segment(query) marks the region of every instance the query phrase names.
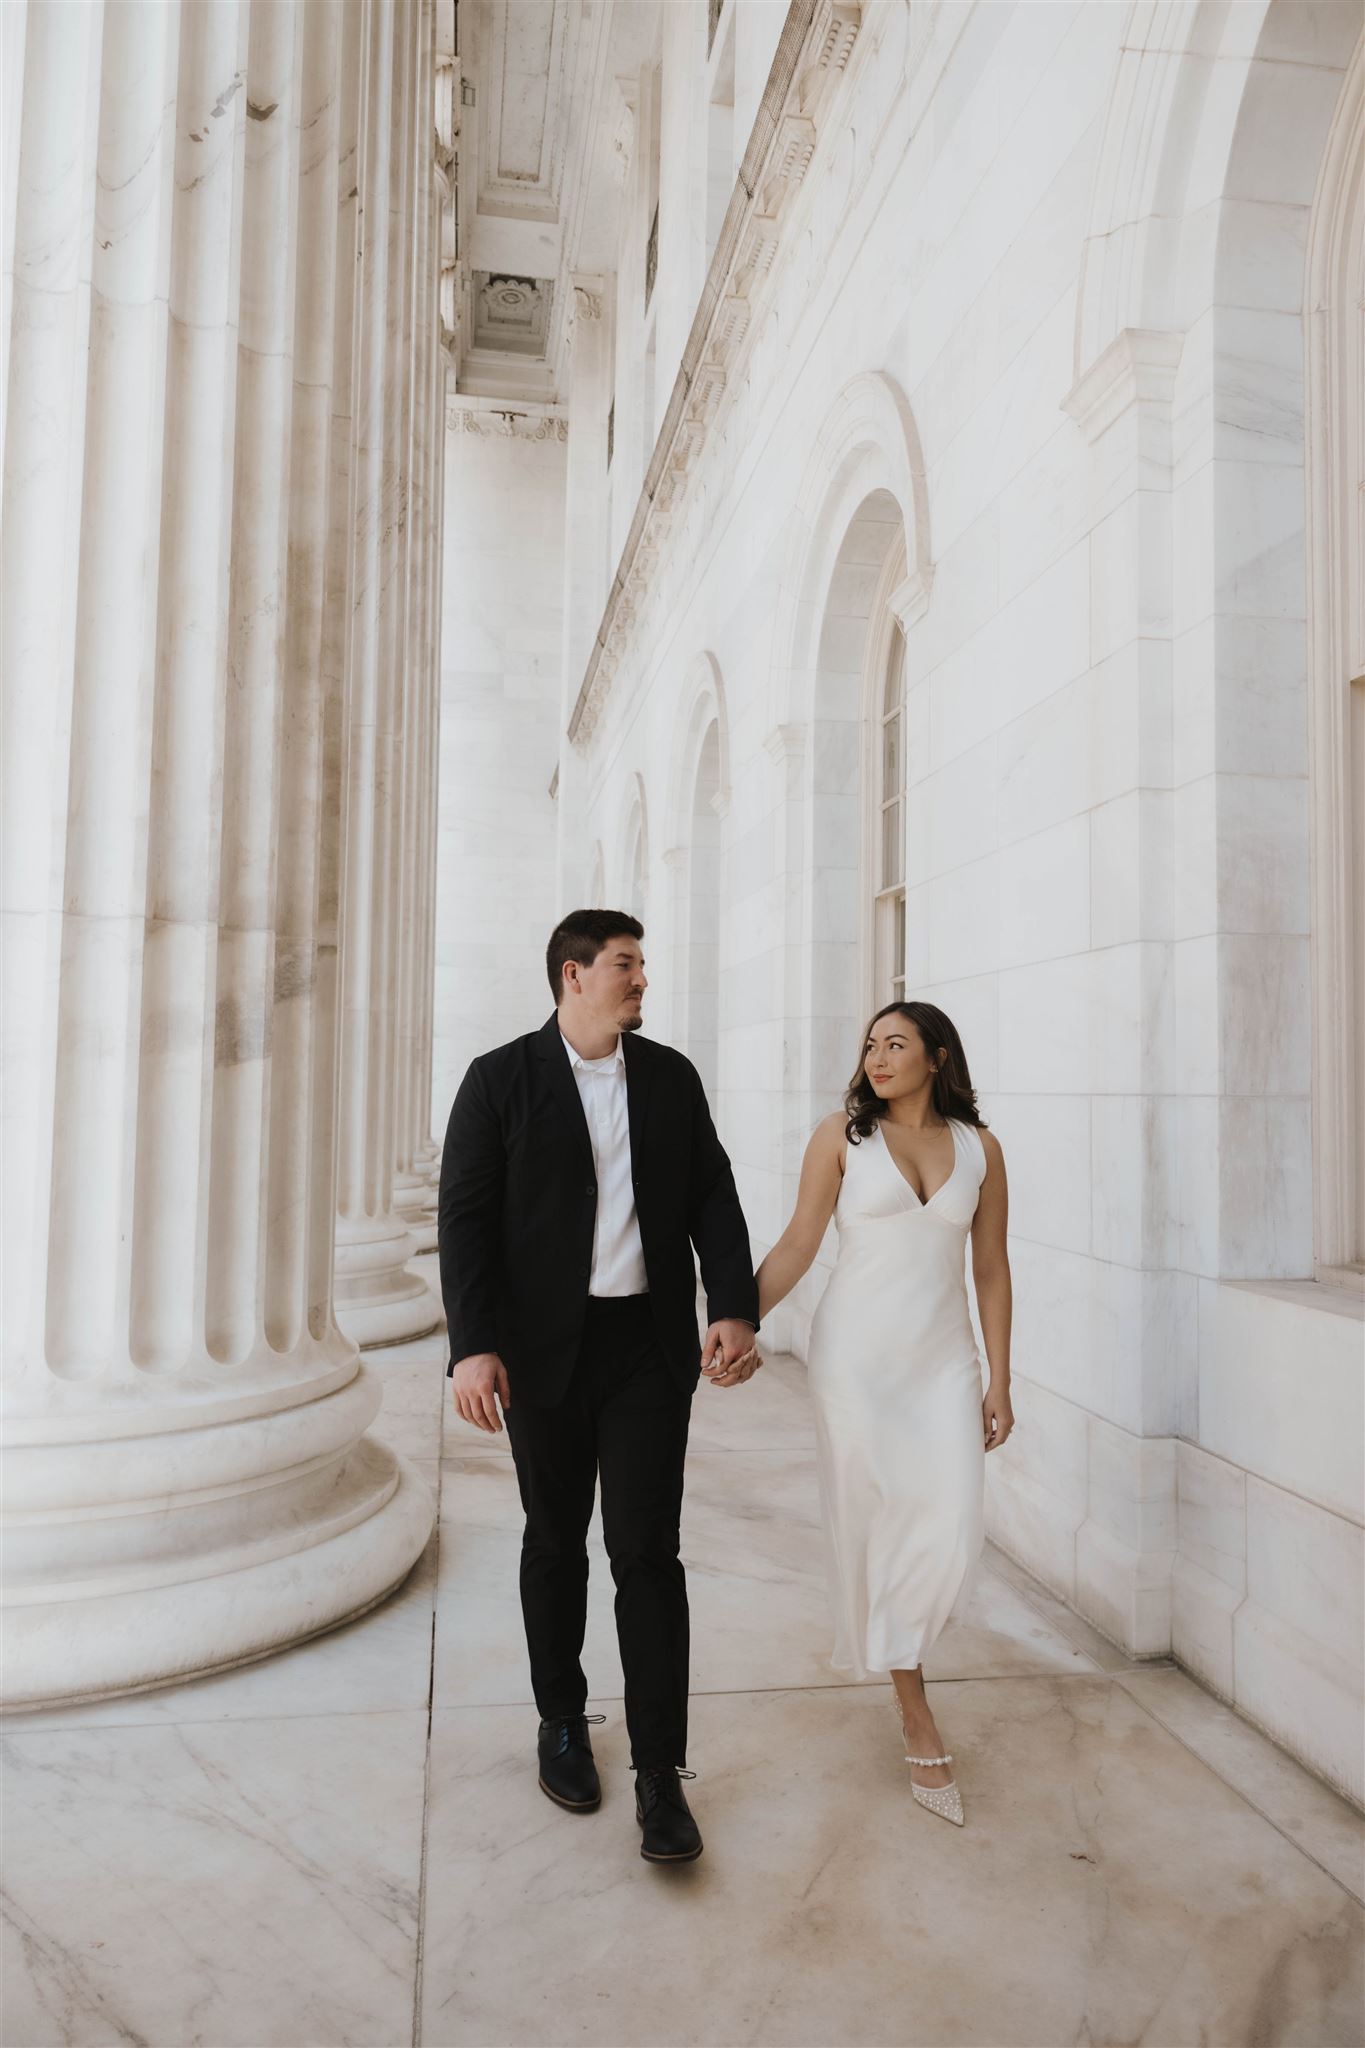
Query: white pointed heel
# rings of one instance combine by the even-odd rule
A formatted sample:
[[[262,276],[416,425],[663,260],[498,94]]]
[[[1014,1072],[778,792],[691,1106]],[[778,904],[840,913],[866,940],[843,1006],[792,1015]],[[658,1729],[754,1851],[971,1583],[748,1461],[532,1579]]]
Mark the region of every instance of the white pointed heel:
[[[950,1782],[947,1786],[935,1788],[922,1787],[912,1781],[912,1792],[917,1803],[958,1827],[965,1825],[965,1817],[960,1792],[955,1782]],[[917,1757],[906,1754],[906,1764],[927,1767],[947,1765],[953,1762],[951,1754],[935,1757]]]

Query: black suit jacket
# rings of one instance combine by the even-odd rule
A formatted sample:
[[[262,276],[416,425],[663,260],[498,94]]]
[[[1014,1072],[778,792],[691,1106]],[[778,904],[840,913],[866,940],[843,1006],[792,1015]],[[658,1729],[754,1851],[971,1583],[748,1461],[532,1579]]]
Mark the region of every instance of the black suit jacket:
[[[498,1352],[514,1392],[536,1405],[553,1405],[564,1395],[573,1369],[586,1315],[598,1191],[589,1131],[556,1014],[541,1029],[474,1059],[454,1101],[444,1146],[438,1218],[441,1281],[453,1363],[478,1352]],[[700,1079],[683,1054],[637,1035],[623,1034],[633,1183],[655,1331],[669,1368],[681,1388],[695,1385],[700,1359],[693,1246],[699,1257],[710,1319],[737,1318],[758,1325],[758,1306],[748,1234],[727,1156],[715,1132]]]

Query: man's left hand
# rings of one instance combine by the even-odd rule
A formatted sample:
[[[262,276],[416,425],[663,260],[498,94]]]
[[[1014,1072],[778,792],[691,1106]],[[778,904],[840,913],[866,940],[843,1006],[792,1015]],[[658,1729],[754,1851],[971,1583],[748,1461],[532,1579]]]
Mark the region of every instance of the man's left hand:
[[[755,1331],[747,1322],[735,1319],[721,1319],[708,1328],[702,1351],[702,1374],[717,1386],[731,1386],[743,1383],[760,1368],[762,1360],[755,1346]]]

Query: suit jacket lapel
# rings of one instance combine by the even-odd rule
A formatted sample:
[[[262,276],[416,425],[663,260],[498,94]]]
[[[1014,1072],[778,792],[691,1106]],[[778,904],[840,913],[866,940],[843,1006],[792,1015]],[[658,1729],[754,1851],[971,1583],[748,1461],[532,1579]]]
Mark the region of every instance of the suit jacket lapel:
[[[629,1129],[633,1173],[638,1177],[644,1156],[643,1135],[649,1090],[650,1062],[630,1033],[622,1033],[622,1042],[625,1059]]]
[[[537,1048],[548,1088],[572,1136],[590,1169],[593,1162],[592,1147],[577,1081],[565,1049],[556,1014],[551,1017],[539,1035]]]

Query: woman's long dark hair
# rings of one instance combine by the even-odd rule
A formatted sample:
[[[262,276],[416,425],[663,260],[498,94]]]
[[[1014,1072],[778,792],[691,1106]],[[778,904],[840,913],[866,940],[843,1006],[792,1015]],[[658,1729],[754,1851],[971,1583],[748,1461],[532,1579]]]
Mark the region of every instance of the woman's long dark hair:
[[[899,1001],[886,1005],[873,1016],[864,1033],[858,1066],[845,1094],[846,1136],[851,1144],[869,1136],[887,1111],[867,1077],[865,1066],[866,1045],[873,1026],[884,1017],[899,1013],[915,1028],[936,1071],[932,1086],[933,1109],[945,1122],[954,1120],[984,1129],[960,1036],[951,1020],[936,1006],[918,1001]]]

